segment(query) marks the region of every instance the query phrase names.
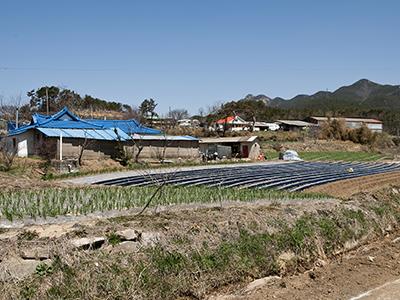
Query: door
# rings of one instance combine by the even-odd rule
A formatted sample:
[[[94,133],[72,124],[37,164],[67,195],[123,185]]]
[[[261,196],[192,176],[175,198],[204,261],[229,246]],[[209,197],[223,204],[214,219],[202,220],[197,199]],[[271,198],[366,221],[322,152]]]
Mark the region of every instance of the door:
[[[243,145],[242,148],[242,158],[248,158],[249,154],[249,150],[248,145]]]

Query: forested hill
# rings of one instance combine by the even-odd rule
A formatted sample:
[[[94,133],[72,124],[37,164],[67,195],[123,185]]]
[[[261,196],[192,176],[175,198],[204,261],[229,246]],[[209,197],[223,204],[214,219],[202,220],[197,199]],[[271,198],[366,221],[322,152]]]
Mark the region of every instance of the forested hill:
[[[100,118],[104,117],[121,118],[128,114],[132,113],[132,106],[118,102],[101,99],[87,95],[82,96],[74,91],[69,89],[65,89],[54,86],[45,86],[28,92],[29,102],[24,105],[20,108],[21,117],[29,120],[32,112],[47,113],[45,112],[54,113],[66,106],[82,117],[96,117]]]

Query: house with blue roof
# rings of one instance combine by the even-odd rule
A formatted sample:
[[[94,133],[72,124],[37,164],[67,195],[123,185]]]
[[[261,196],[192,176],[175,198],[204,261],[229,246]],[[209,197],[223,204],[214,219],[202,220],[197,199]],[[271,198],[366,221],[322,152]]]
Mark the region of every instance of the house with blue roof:
[[[33,114],[30,123],[19,127],[9,125],[7,138],[11,147],[17,151],[17,155],[21,157],[34,156],[33,155],[55,159],[77,158],[83,146],[85,148],[84,152],[85,159],[96,159],[104,157],[114,157],[120,144],[134,155],[138,150],[142,158],[156,159],[161,151],[165,158],[194,158],[198,153],[198,139],[186,136],[166,136],[159,130],[144,126],[135,120],[112,120],[82,119],[66,108],[52,115]]]

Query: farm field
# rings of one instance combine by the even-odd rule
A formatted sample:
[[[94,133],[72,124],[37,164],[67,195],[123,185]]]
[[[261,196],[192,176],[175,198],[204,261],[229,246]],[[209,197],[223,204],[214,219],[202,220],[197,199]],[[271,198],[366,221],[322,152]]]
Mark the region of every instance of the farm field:
[[[400,164],[394,163],[346,162],[337,162],[333,163],[323,162],[297,162],[293,163],[270,164],[268,163],[243,166],[235,166],[181,171],[158,173],[146,173],[137,175],[97,181],[96,184],[106,185],[129,186],[144,186],[160,184],[165,184],[177,186],[198,186],[202,185],[212,187],[241,188],[272,189],[295,191],[300,191],[307,188],[341,180],[396,171],[400,170]]]
[[[150,186],[146,187],[88,187],[50,188],[38,190],[0,191],[0,220],[6,220],[11,221],[26,218],[45,218],[69,215],[85,215],[97,212],[120,211],[143,207],[153,194],[157,194],[155,199],[149,207],[185,204],[218,203],[225,201],[235,201],[250,202],[258,200],[266,200],[325,199],[331,197],[316,193],[291,193],[286,191],[270,190],[241,189],[217,187],[211,188],[202,186],[192,187],[181,187],[165,186],[161,193],[157,193],[157,187]]]
[[[395,228],[399,215],[399,184],[400,164],[384,162],[384,155],[362,152],[337,152],[326,152],[323,159],[320,152],[303,154],[304,162],[269,161],[254,163],[243,162],[239,164],[228,163],[191,166],[157,166],[153,169],[113,170],[118,172],[81,177],[47,180],[38,180],[28,175],[4,174],[0,192],[0,279],[0,292],[7,299],[49,299],[108,298],[133,299],[212,299],[228,295],[228,299],[272,299],[309,297],[316,288],[308,282],[309,276],[302,276],[303,272],[313,272],[319,279],[323,295],[352,296],[395,278],[383,272],[398,269],[388,258],[379,260],[385,268],[363,265],[364,256],[346,262],[346,270],[334,267],[336,257],[346,257],[349,248],[382,235],[396,239],[399,232],[385,232],[386,228]],[[335,277],[349,269],[359,270],[359,263],[365,267],[362,274],[366,275],[372,270],[383,273],[380,280],[365,280],[363,284],[347,289],[332,289],[329,280],[324,280],[322,274],[328,273]],[[252,291],[247,289],[264,276],[281,277],[270,286]],[[384,252],[369,251],[367,255],[398,255],[397,247],[384,247]],[[345,279],[358,281],[358,272],[348,272]],[[281,285],[302,287],[302,291],[282,289]]]
[[[320,294],[325,296],[334,295],[339,298],[355,296],[364,291],[392,280],[398,270],[397,258],[399,249],[392,241],[398,237],[398,232],[387,228],[395,228],[399,214],[399,188],[391,187],[372,194],[359,194],[349,201],[285,192],[279,192],[271,197],[274,201],[252,201],[246,197],[247,193],[264,193],[268,191],[254,189],[237,192],[243,200],[230,206],[220,205],[215,195],[213,206],[184,207],[180,210],[148,210],[142,215],[130,213],[117,217],[98,216],[84,221],[75,219],[69,222],[29,224],[21,227],[0,228],[0,275],[7,280],[0,281],[0,289],[5,299],[112,299],[219,299],[217,295],[230,295],[228,299],[266,299],[265,294],[272,299],[298,298],[313,293],[318,282],[322,289]],[[323,274],[329,274],[333,277],[359,280],[364,273],[362,284],[355,284],[343,290],[341,280],[334,288]],[[91,187],[80,191],[76,189],[66,194],[66,199],[83,198],[90,194],[93,200],[102,188]],[[133,190],[145,194],[150,187],[106,187],[112,194],[127,193],[125,200],[129,200]],[[270,276],[280,278],[270,291],[267,286],[256,291],[250,289],[254,281]],[[198,187],[196,196],[194,188],[188,188],[184,198],[194,199],[203,196],[210,197],[217,192],[212,188]],[[382,236],[391,240],[360,252],[356,250],[367,241]],[[352,248],[357,255],[356,259],[342,260]],[[389,276],[366,276],[371,269]],[[167,194],[176,197],[172,191],[183,189],[166,186]],[[38,199],[46,199],[46,195],[35,190],[27,198],[36,193]],[[335,260],[345,261],[345,269],[335,265]],[[235,196],[224,191],[220,193],[227,199]],[[56,200],[64,191],[52,191]],[[265,197],[265,194],[252,194],[251,198]],[[372,249],[382,249],[386,251],[376,251]],[[23,266],[33,266],[26,270]],[[281,201],[287,196],[288,201]]]

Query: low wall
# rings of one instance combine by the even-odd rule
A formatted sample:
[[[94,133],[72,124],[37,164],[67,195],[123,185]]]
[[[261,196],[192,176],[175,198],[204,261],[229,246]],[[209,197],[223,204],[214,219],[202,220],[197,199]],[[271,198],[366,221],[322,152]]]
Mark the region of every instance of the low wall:
[[[163,157],[166,159],[195,159],[199,158],[199,150],[197,142],[185,141],[175,141],[168,144],[164,147],[160,141],[145,141],[137,144],[144,147],[140,154],[139,159],[162,159]],[[83,153],[83,159],[96,159],[109,158],[115,156],[118,150],[118,144],[114,141],[90,141]],[[63,158],[76,158],[79,156],[80,150],[84,141],[80,139],[63,139]],[[124,143],[125,150],[130,152],[133,156],[138,152],[138,147],[131,143]]]

